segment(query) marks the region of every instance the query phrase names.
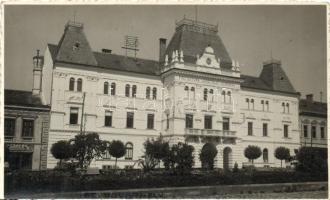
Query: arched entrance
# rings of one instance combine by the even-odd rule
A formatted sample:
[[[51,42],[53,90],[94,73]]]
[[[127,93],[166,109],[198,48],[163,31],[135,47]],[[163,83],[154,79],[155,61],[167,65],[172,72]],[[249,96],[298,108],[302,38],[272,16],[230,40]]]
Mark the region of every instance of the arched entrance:
[[[232,149],[230,147],[226,147],[225,149],[224,147],[223,154],[223,167],[224,169],[228,169],[232,168]]]
[[[202,168],[207,169],[212,169],[214,168],[214,164],[215,158],[218,152],[216,147],[215,144],[211,143],[206,143],[201,150],[200,157],[201,162],[202,166]]]

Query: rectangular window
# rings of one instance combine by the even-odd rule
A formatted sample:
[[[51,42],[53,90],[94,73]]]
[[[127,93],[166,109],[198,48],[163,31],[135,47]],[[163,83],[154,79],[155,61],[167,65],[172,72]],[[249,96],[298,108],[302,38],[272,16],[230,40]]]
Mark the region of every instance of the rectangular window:
[[[212,116],[208,115],[207,114],[204,118],[204,128],[207,129],[212,129]]]
[[[268,136],[268,124],[267,123],[263,123],[263,136]]]
[[[15,125],[16,121],[17,120],[13,119],[6,118],[4,122],[5,127],[3,128],[5,129],[4,132],[5,136],[14,137],[15,133]]]
[[[303,133],[305,138],[309,137],[308,136],[308,127],[309,126],[305,125],[303,127]]]
[[[186,128],[193,128],[193,115],[191,114],[186,114]]]
[[[320,132],[322,140],[323,139],[325,138],[325,131],[324,127],[320,127]]]
[[[169,114],[166,114],[166,129],[169,129]]]
[[[78,124],[78,108],[70,108],[70,124]]]
[[[230,119],[226,117],[223,117],[222,127],[224,131],[229,131],[230,129],[230,120],[229,122]]]
[[[34,120],[23,119],[23,126],[22,133],[22,137],[33,137],[34,124]]]
[[[134,124],[134,113],[132,112],[128,112],[127,115],[127,122],[126,127],[129,128],[133,128]]]
[[[147,128],[150,129],[154,129],[154,114],[148,114],[147,119]]]
[[[251,136],[253,135],[253,122],[248,122],[248,135]]]
[[[316,126],[312,126],[311,129],[312,137],[315,138],[316,138]]]
[[[288,125],[284,125],[284,137],[287,138],[288,138]]]
[[[105,111],[105,119],[104,126],[111,127],[112,125],[112,111]]]

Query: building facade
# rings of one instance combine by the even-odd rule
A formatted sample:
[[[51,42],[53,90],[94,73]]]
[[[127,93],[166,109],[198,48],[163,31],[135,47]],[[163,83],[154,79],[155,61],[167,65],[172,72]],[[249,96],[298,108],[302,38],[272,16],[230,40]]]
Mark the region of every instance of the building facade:
[[[312,147],[327,148],[327,104],[325,103],[314,101],[312,93],[308,95],[306,95],[306,99],[300,99],[300,111],[299,116],[300,114],[301,134],[301,145],[304,146]]]
[[[95,53],[90,47],[82,24],[75,22],[68,22],[58,45],[48,44],[44,54],[44,59],[41,75],[41,95],[43,101],[51,106],[51,114],[47,162],[47,168],[53,168],[57,162],[50,153],[50,146],[57,141],[70,139],[82,131],[86,133],[97,132],[103,140],[120,140],[125,143],[127,150],[126,156],[118,161],[121,168],[133,166],[143,154],[143,144],[147,139],[161,136],[173,144],[179,142],[185,142],[194,146],[195,167],[201,166],[198,156],[205,143],[213,142],[218,150],[215,166],[219,168],[232,168],[235,162],[241,167],[250,162],[244,156],[244,149],[249,145],[258,145],[264,154],[254,162],[256,166],[280,167],[280,161],[274,157],[274,150],[281,145],[289,148],[292,156],[300,148],[299,95],[293,87],[281,66],[281,62],[276,60],[265,62],[259,78],[241,74],[239,63],[231,59],[218,33],[218,27],[187,19],[176,23],[175,33],[167,46],[166,39],[160,39],[159,61],[154,61],[113,54],[110,50]],[[108,154],[91,162],[93,167],[106,168],[113,166],[115,161]]]

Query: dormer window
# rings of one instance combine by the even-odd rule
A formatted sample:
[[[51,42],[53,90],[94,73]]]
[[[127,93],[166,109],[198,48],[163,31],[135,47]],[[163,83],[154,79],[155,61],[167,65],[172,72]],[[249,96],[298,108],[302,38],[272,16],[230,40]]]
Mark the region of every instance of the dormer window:
[[[73,44],[73,49],[74,51],[79,49],[80,45],[80,43],[79,42],[75,42],[74,46]]]

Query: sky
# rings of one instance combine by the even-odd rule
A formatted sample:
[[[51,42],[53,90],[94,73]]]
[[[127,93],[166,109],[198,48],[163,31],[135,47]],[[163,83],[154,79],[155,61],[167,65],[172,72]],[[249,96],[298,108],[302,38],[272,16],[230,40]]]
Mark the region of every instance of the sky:
[[[32,90],[32,59],[38,48],[44,53],[47,43],[57,44],[63,33],[64,27],[68,20],[74,20],[83,23],[85,33],[93,50],[99,52],[103,48],[111,49],[116,54],[126,54],[122,48],[125,35],[139,36],[139,50],[137,57],[158,60],[159,53],[159,38],[166,38],[168,44],[175,30],[175,22],[180,20],[184,17],[193,19],[197,16],[198,21],[202,21],[210,24],[219,25],[219,34],[223,41],[231,58],[239,61],[241,68],[241,73],[258,77],[262,69],[262,63],[272,58],[281,60],[283,68],[296,90],[302,94],[303,99],[306,94],[313,93],[316,100],[320,100],[320,91],[323,91],[323,101],[326,101],[327,90],[326,83],[326,7],[319,5],[282,6],[260,5],[237,5],[233,6],[227,5],[208,6],[204,5],[195,6],[173,5],[164,5],[154,6],[146,5],[128,6],[110,5],[76,6],[60,5],[56,6],[46,5],[6,5],[5,10],[5,89]]]

